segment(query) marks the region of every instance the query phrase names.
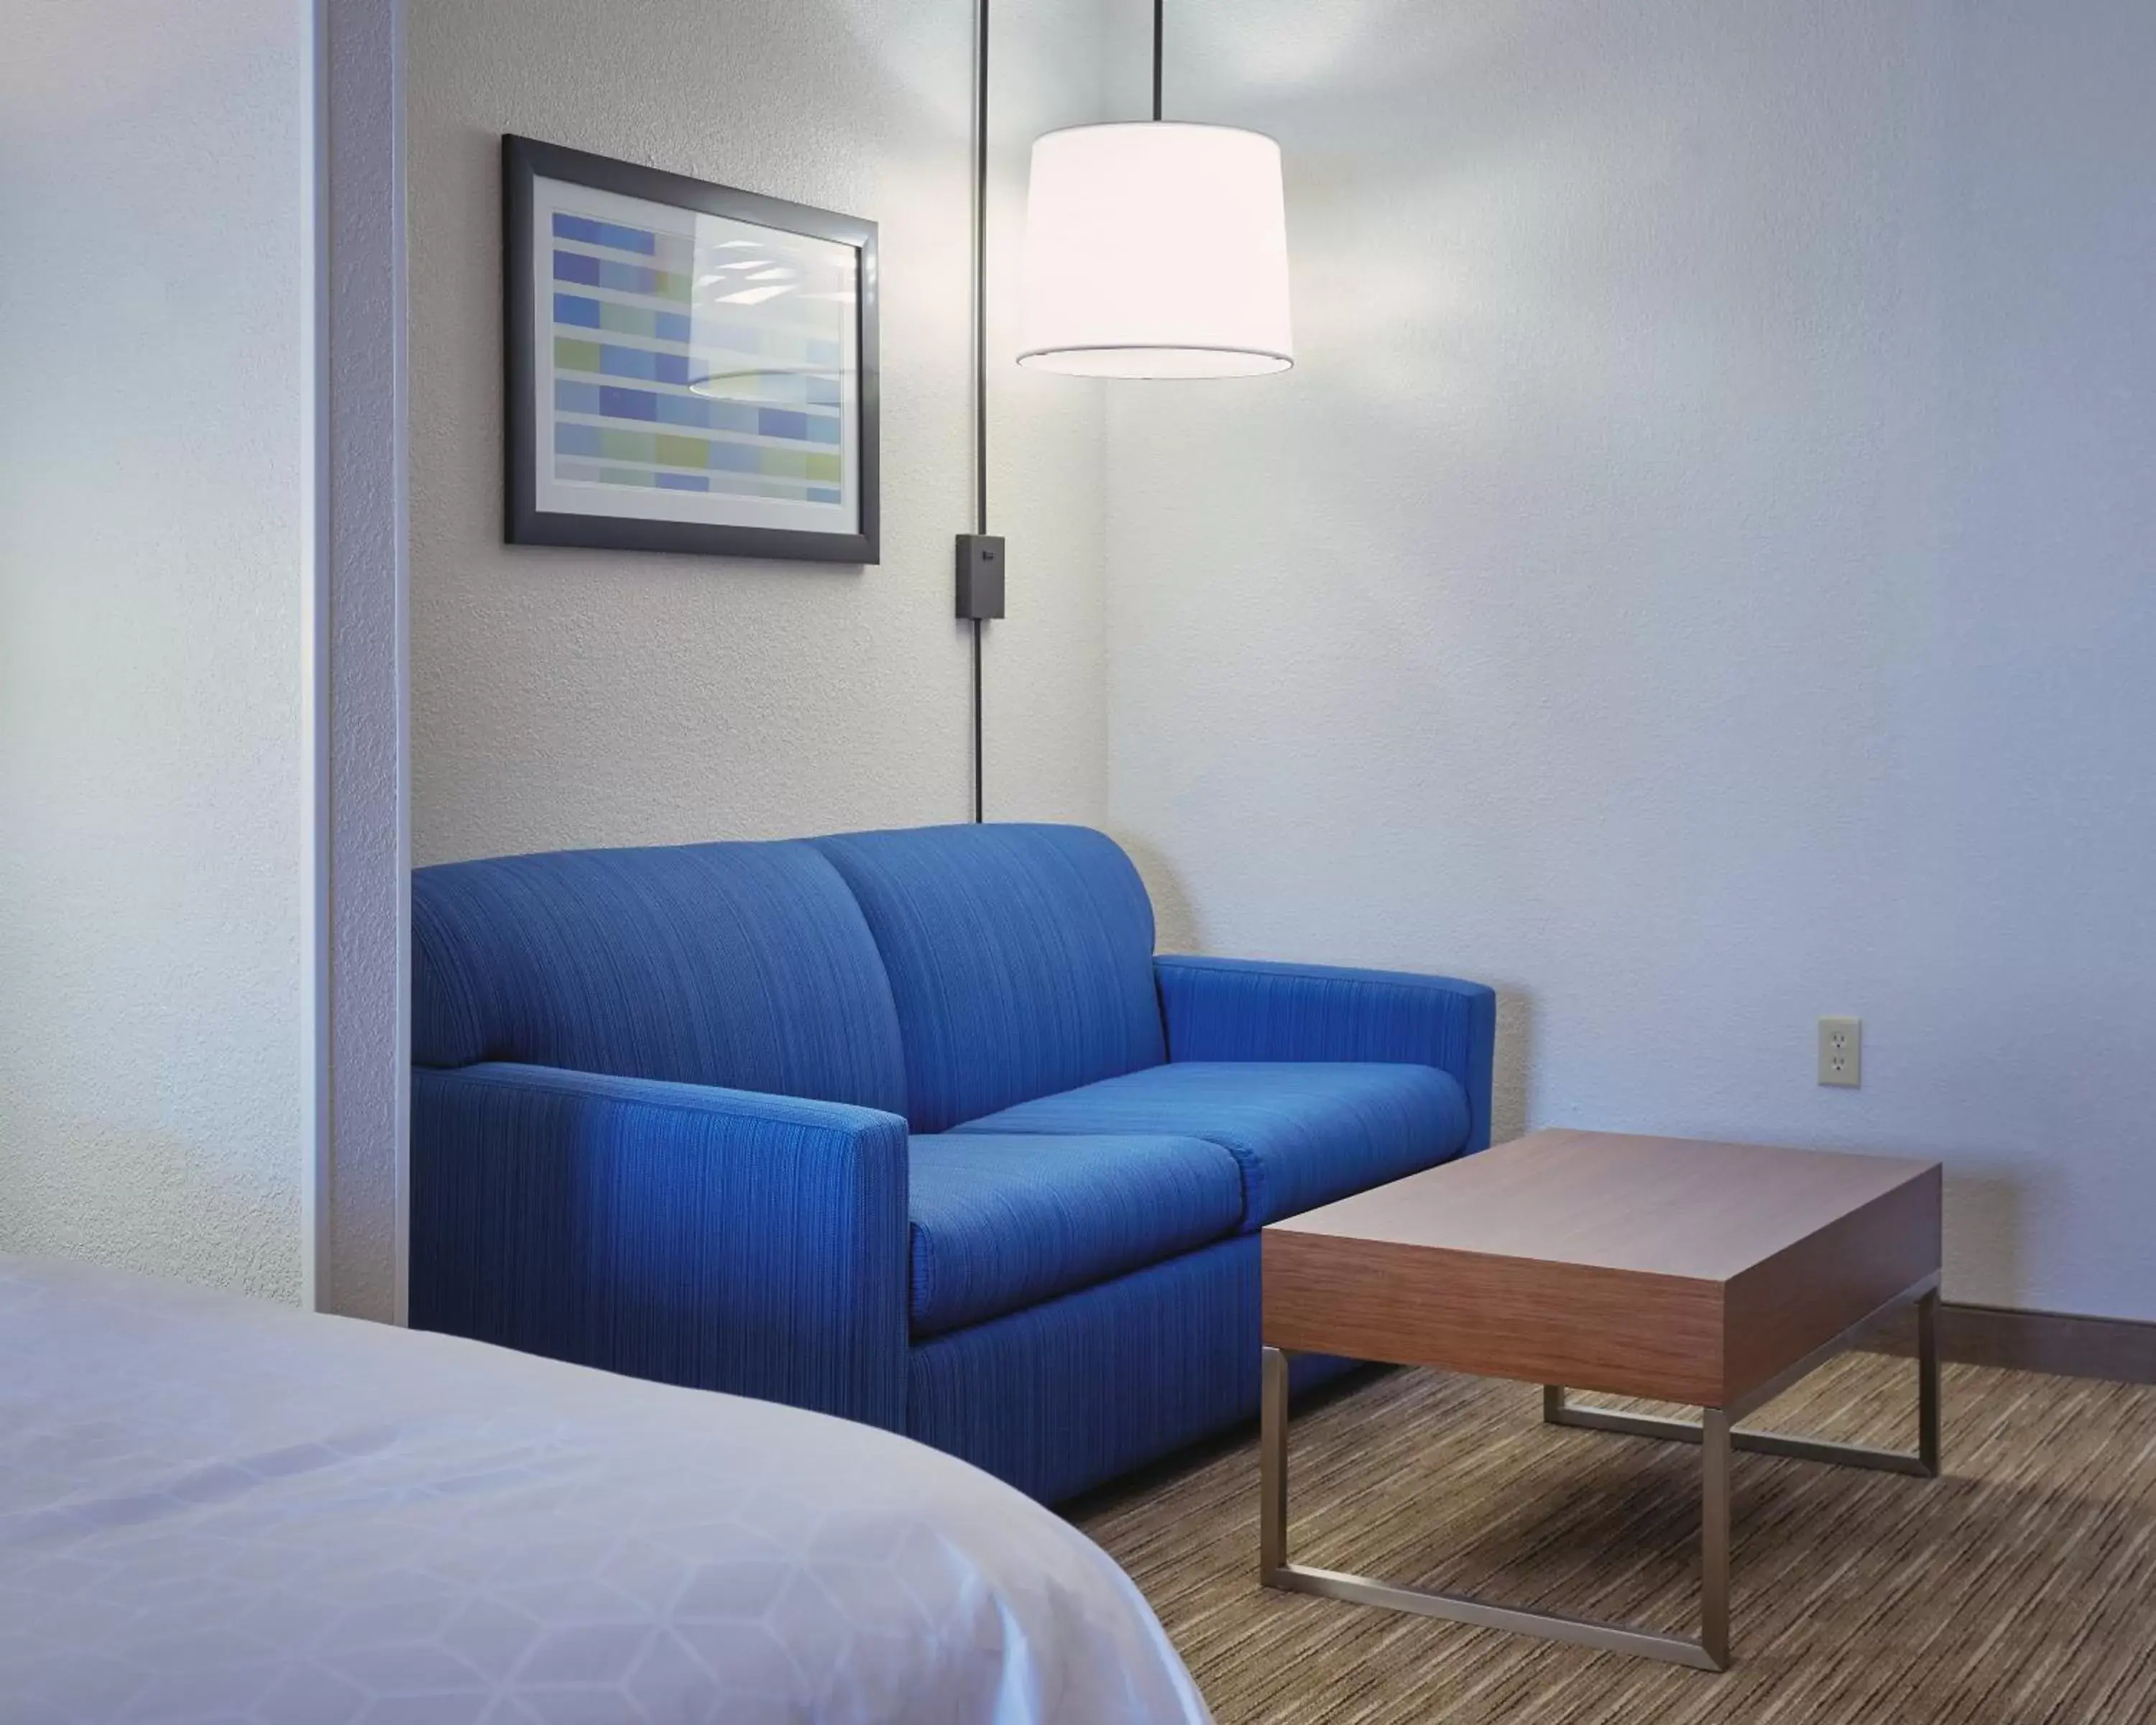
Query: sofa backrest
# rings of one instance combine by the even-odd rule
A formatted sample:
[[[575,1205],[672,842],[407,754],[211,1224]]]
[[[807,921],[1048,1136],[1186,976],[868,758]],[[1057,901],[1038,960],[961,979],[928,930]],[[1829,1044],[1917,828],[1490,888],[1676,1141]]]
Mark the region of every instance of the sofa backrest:
[[[904,1052],[908,1120],[916,1132],[937,1132],[1025,1100],[1163,1062],[1166,1053],[1152,965],[1153,918],[1149,897],[1130,859],[1105,834],[1078,827],[995,824],[855,834],[811,840],[851,886],[883,957],[896,1007]]]
[[[808,842],[774,842],[562,852],[444,865],[415,870],[412,885],[414,1061],[435,1067],[504,1060],[791,1095],[904,1111],[906,1085],[898,1022],[883,963],[855,898],[829,860]]]

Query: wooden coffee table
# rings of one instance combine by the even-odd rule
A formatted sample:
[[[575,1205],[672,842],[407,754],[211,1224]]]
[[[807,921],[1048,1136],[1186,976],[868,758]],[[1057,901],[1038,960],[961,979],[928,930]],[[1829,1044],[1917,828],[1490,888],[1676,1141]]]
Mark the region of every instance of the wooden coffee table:
[[[1265,1584],[1721,1671],[1729,1664],[1730,1460],[1732,1448],[1936,1476],[1940,1440],[1936,1309],[1941,1257],[1941,1169],[1937,1163],[1683,1140],[1547,1130],[1269,1226],[1263,1232],[1260,1579]],[[1542,1383],[1550,1423],[1701,1443],[1703,1453],[1702,1632],[1697,1641],[1290,1563],[1287,1544],[1287,1355],[1318,1353]],[[1889,1312],[1913,1302],[1918,1332],[1918,1447],[1913,1455],[1733,1428],[1736,1423],[1848,1347]],[[1697,1424],[1568,1405],[1565,1387],[1701,1406]]]

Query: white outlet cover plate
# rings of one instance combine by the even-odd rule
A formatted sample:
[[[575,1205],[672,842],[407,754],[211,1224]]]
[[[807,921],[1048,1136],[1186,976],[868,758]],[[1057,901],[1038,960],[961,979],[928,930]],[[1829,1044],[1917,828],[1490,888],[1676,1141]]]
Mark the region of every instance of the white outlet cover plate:
[[[1842,1087],[1861,1087],[1861,1020],[1856,1017],[1822,1016],[1818,1024],[1818,1081],[1820,1085]]]

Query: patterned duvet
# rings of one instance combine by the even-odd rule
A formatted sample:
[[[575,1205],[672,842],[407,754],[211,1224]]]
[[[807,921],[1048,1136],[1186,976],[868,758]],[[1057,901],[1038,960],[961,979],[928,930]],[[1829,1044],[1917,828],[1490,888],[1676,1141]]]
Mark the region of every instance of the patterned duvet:
[[[624,1725],[624,1722],[1203,1722],[1206,1710],[1141,1595],[1108,1558],[1055,1515],[968,1466],[891,1434],[765,1403],[647,1384],[488,1348],[90,1271],[0,1258],[0,1722],[242,1721],[291,1725]]]

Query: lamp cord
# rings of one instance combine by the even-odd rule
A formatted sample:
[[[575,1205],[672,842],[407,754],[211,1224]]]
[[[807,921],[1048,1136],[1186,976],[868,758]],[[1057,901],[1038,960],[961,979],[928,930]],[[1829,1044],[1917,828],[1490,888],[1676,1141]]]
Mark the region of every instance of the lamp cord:
[[[988,527],[987,361],[987,208],[988,185],[988,34],[990,0],[977,0],[974,135],[973,383],[974,401],[975,531],[985,535]],[[983,681],[983,619],[973,618],[972,665],[973,702],[973,819],[976,824],[984,820],[984,743]]]
[[[973,377],[975,416],[975,532],[985,535],[988,529],[987,362],[987,206],[988,187],[989,47],[989,0],[977,0],[974,83],[973,282]],[[983,622],[985,619],[972,619],[973,768],[973,821],[978,824],[984,820]],[[1165,0],[1153,0],[1152,119],[1158,123],[1163,118],[1163,80]]]
[[[1164,33],[1164,0],[1154,0],[1153,14],[1153,42],[1152,120],[1157,123],[1163,120],[1163,49]]]

